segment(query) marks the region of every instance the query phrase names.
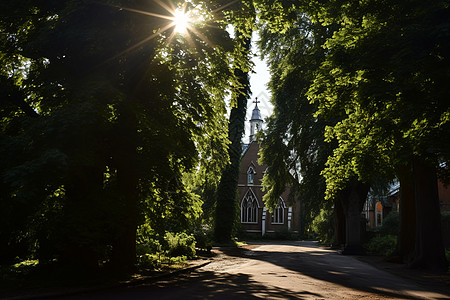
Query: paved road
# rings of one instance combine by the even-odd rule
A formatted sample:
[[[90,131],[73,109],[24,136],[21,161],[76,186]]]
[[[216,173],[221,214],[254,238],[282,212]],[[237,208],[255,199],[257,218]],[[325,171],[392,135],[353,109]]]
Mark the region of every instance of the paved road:
[[[254,249],[236,253],[222,253],[211,263],[193,272],[153,284],[130,288],[122,288],[105,292],[68,297],[64,299],[248,299],[450,299],[449,294],[428,291],[411,283],[359,261],[355,258],[338,254],[334,251],[322,249],[313,242],[287,242],[285,243],[263,243],[250,247]]]

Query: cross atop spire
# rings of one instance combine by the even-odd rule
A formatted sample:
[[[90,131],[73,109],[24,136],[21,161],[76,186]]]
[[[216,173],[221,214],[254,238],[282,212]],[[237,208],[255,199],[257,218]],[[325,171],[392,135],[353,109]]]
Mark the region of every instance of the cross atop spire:
[[[255,100],[252,102],[256,104],[255,107],[256,108],[258,103],[260,103],[260,101],[258,101],[258,97],[255,97]]]

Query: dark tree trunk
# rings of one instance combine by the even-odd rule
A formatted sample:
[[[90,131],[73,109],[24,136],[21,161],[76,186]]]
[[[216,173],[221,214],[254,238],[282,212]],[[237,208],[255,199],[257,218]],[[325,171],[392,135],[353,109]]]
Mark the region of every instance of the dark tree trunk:
[[[228,152],[230,158],[230,162],[225,168],[222,174],[217,193],[217,199],[215,219],[215,240],[220,243],[228,243],[232,241],[232,234],[237,212],[236,213],[237,204],[236,199],[240,162],[242,150],[241,142],[245,127],[245,119],[248,97],[249,99],[249,85],[250,85],[248,73],[236,68],[235,72],[242,87],[240,95],[234,95],[237,101],[236,106],[232,108],[230,116],[229,129],[228,137],[231,142]],[[249,53],[251,38],[246,38],[243,42],[244,49]]]
[[[413,160],[414,190],[416,209],[416,235],[414,256],[410,266],[414,268],[422,268],[439,271],[447,271],[448,266],[448,262],[446,261],[442,235],[440,209],[438,195],[438,186],[437,177],[435,169],[431,166],[422,158],[415,156]]]
[[[137,130],[137,122],[135,114],[130,107],[123,105],[120,111],[120,126],[117,130],[117,142],[115,152],[116,156],[114,160],[117,167],[118,202],[119,216],[116,226],[116,231],[113,243],[112,262],[113,268],[120,273],[129,273],[135,271],[136,255],[137,208],[138,196],[137,151],[137,138],[136,134]]]
[[[346,224],[346,241],[343,253],[351,255],[356,254],[360,254],[364,252],[362,246],[362,235],[363,233],[361,223],[361,214],[369,189],[369,185],[354,181],[349,184],[349,186],[343,191],[342,205],[344,209]]]
[[[345,245],[346,237],[346,225],[344,209],[342,205],[341,199],[334,201],[334,221],[335,233],[334,231],[335,239],[335,245],[340,247]]]
[[[93,166],[75,166],[71,171],[71,177],[70,184],[67,185],[67,202],[64,208],[64,222],[62,225],[60,249],[60,262],[74,269],[90,271],[98,267],[99,254],[96,250],[99,246],[101,238],[101,229],[97,221],[98,192],[102,187],[103,181],[102,170]]]
[[[401,262],[405,263],[410,262],[413,256],[415,246],[416,230],[416,209],[414,195],[414,187],[412,170],[412,166],[405,166],[399,170],[398,175],[400,183],[400,229],[398,237],[397,250]]]

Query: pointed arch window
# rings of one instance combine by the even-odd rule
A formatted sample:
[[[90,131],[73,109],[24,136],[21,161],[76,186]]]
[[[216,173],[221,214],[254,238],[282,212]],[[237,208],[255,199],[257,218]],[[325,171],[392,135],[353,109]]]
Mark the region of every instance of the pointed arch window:
[[[249,190],[246,194],[241,203],[241,223],[257,223],[258,217],[258,206],[259,208],[258,202],[255,196],[251,190]]]
[[[284,201],[280,196],[279,202],[272,214],[272,224],[284,224],[284,215],[286,206]]]
[[[250,166],[247,172],[248,176],[248,184],[254,184],[254,179],[255,171],[253,167],[251,166]]]

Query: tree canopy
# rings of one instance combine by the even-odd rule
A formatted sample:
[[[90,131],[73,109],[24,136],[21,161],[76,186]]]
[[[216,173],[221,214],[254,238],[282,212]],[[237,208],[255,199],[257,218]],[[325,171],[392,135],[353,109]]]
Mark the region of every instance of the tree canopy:
[[[136,229],[139,224],[149,223],[155,232],[160,234],[167,230],[183,230],[199,215],[202,201],[187,186],[183,176],[198,172],[208,175],[220,170],[226,160],[225,96],[234,77],[230,64],[233,58],[234,43],[226,31],[220,2],[203,3],[194,1],[188,2],[189,8],[201,10],[203,23],[191,24],[189,36],[174,33],[170,10],[181,4],[175,1],[172,7],[163,3],[143,1],[17,1],[13,3],[2,1],[0,62],[2,99],[0,152],[3,158],[1,164],[1,247],[14,257],[18,248],[27,249],[33,245],[41,257],[57,257],[70,263],[77,259],[87,266],[91,266],[112,247],[113,251],[109,259],[121,269],[131,268],[134,262]],[[215,18],[208,17],[215,10]]]
[[[302,172],[312,171],[304,161],[313,157],[314,149],[323,154],[326,160],[325,166],[317,165],[326,181],[325,198],[330,199],[339,199],[354,182],[369,183],[382,179],[389,180],[413,163],[416,191],[415,195],[418,221],[416,241],[422,246],[416,246],[416,259],[424,253],[420,248],[425,244],[423,221],[437,224],[428,234],[439,240],[440,236],[437,195],[437,180],[426,182],[417,177],[421,172],[439,173],[443,181],[448,180],[448,152],[449,120],[448,90],[445,85],[449,78],[448,57],[449,7],[447,1],[428,3],[417,1],[400,1],[388,2],[375,0],[362,2],[342,1],[329,1],[325,3],[314,1],[258,1],[262,18],[267,21],[266,31],[274,33],[264,42],[273,74],[271,87],[276,105],[275,113],[270,122],[266,141],[267,147],[263,149],[263,160],[269,163],[274,160],[295,170],[299,166]],[[318,126],[316,141],[320,141],[323,136],[329,147],[317,148],[320,144],[299,139],[311,128],[307,120],[312,120],[312,125],[322,124],[322,128]],[[269,190],[268,200],[280,195],[280,189],[274,189],[277,179],[287,177],[274,171],[265,180]],[[304,31],[297,25],[305,20],[321,29]],[[424,256],[440,258],[431,264],[445,266],[442,262],[442,246],[438,252]],[[291,30],[293,35],[285,43],[280,36],[287,36]],[[315,52],[319,56],[310,56],[317,43],[320,50]],[[312,64],[305,63],[305,57],[313,57]],[[276,45],[281,40],[281,51],[277,54]],[[305,105],[301,110],[293,109],[294,105]],[[273,8],[279,13],[274,16],[269,12]],[[301,53],[298,57],[294,57],[297,50]],[[274,40],[274,45],[269,44],[268,40]],[[296,122],[302,125],[293,126]],[[295,42],[304,39],[302,43]]]

